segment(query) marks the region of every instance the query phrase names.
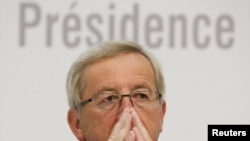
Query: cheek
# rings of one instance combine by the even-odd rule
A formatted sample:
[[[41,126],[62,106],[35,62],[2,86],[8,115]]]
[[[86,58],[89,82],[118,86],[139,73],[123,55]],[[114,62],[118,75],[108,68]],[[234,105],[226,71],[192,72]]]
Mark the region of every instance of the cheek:
[[[83,131],[82,131],[85,135],[86,137],[91,139],[94,138],[99,137],[102,139],[103,139],[107,138],[116,120],[116,114],[110,113],[106,113],[106,114],[102,112],[93,110],[90,111],[86,110],[86,112],[82,114],[81,123]]]
[[[160,109],[151,109],[149,110],[137,110],[137,112],[143,123],[145,127],[149,133],[152,137],[159,136],[157,135],[161,132],[162,124],[162,113]]]

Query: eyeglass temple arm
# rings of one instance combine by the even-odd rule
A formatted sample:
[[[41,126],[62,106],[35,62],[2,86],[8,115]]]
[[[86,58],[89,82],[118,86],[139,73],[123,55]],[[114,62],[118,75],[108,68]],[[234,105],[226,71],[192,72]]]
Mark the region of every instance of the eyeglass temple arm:
[[[83,106],[88,103],[92,101],[92,99],[88,99],[83,101],[80,103],[80,106]]]

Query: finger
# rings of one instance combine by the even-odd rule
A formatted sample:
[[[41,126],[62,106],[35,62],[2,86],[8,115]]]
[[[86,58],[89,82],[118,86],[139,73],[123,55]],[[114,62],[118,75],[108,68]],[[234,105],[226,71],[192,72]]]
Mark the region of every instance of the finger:
[[[109,139],[108,139],[109,141],[118,140],[118,141],[123,140],[127,137],[131,128],[131,116],[130,112],[128,108],[126,108],[122,113],[118,121],[117,122],[114,126],[110,135]]]
[[[132,131],[134,132],[135,136],[135,140],[140,141],[141,141],[144,140],[142,141],[146,140],[142,134],[138,129],[138,127],[133,127]]]
[[[127,139],[125,140],[128,141],[135,141],[135,135],[134,131],[130,131]]]
[[[131,109],[132,121],[134,125],[134,126],[138,127],[140,131],[147,132],[147,131],[144,126],[141,120],[136,111],[132,108]]]
[[[132,121],[134,128],[133,126],[133,130],[135,133],[136,140],[143,140],[141,139],[147,140],[151,140],[151,138],[147,130],[143,124],[136,111],[132,108],[131,109]]]
[[[152,141],[152,139],[149,135],[147,131],[147,133],[142,133],[139,129],[138,127],[133,127],[132,131],[134,132],[135,136],[135,140],[138,141]]]

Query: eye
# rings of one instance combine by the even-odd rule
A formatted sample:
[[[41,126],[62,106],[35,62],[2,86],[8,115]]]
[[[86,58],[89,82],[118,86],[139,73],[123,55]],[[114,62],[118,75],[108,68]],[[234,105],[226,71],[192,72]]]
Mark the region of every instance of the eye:
[[[120,98],[118,94],[116,92],[112,92],[113,91],[109,92],[103,92],[98,94],[95,98],[93,102],[95,102],[95,104],[96,108],[97,108],[103,111],[103,112],[107,112],[111,110],[116,106]]]
[[[104,99],[101,101],[105,103],[110,103],[118,101],[119,99],[118,95],[114,94],[107,94],[109,95],[105,95]]]
[[[149,101],[150,100],[149,95],[149,93],[145,91],[146,92],[140,91],[142,92],[135,92],[132,96],[135,100],[140,101]]]

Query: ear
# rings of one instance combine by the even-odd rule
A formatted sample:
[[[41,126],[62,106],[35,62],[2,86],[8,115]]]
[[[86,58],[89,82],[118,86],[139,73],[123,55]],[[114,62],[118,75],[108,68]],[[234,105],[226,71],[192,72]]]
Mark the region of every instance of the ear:
[[[167,106],[166,107],[166,102],[164,101],[162,101],[161,108],[161,126],[162,124],[161,130],[162,132],[163,123],[166,112]]]
[[[161,106],[162,110],[162,114],[163,118],[162,116],[163,119],[166,113],[167,105],[166,107],[166,102],[164,100],[162,103],[162,108]]]
[[[79,141],[84,141],[84,135],[81,128],[80,115],[79,115],[77,110],[75,109],[70,109],[68,110],[67,121],[68,123],[71,129],[71,130],[76,137]]]

